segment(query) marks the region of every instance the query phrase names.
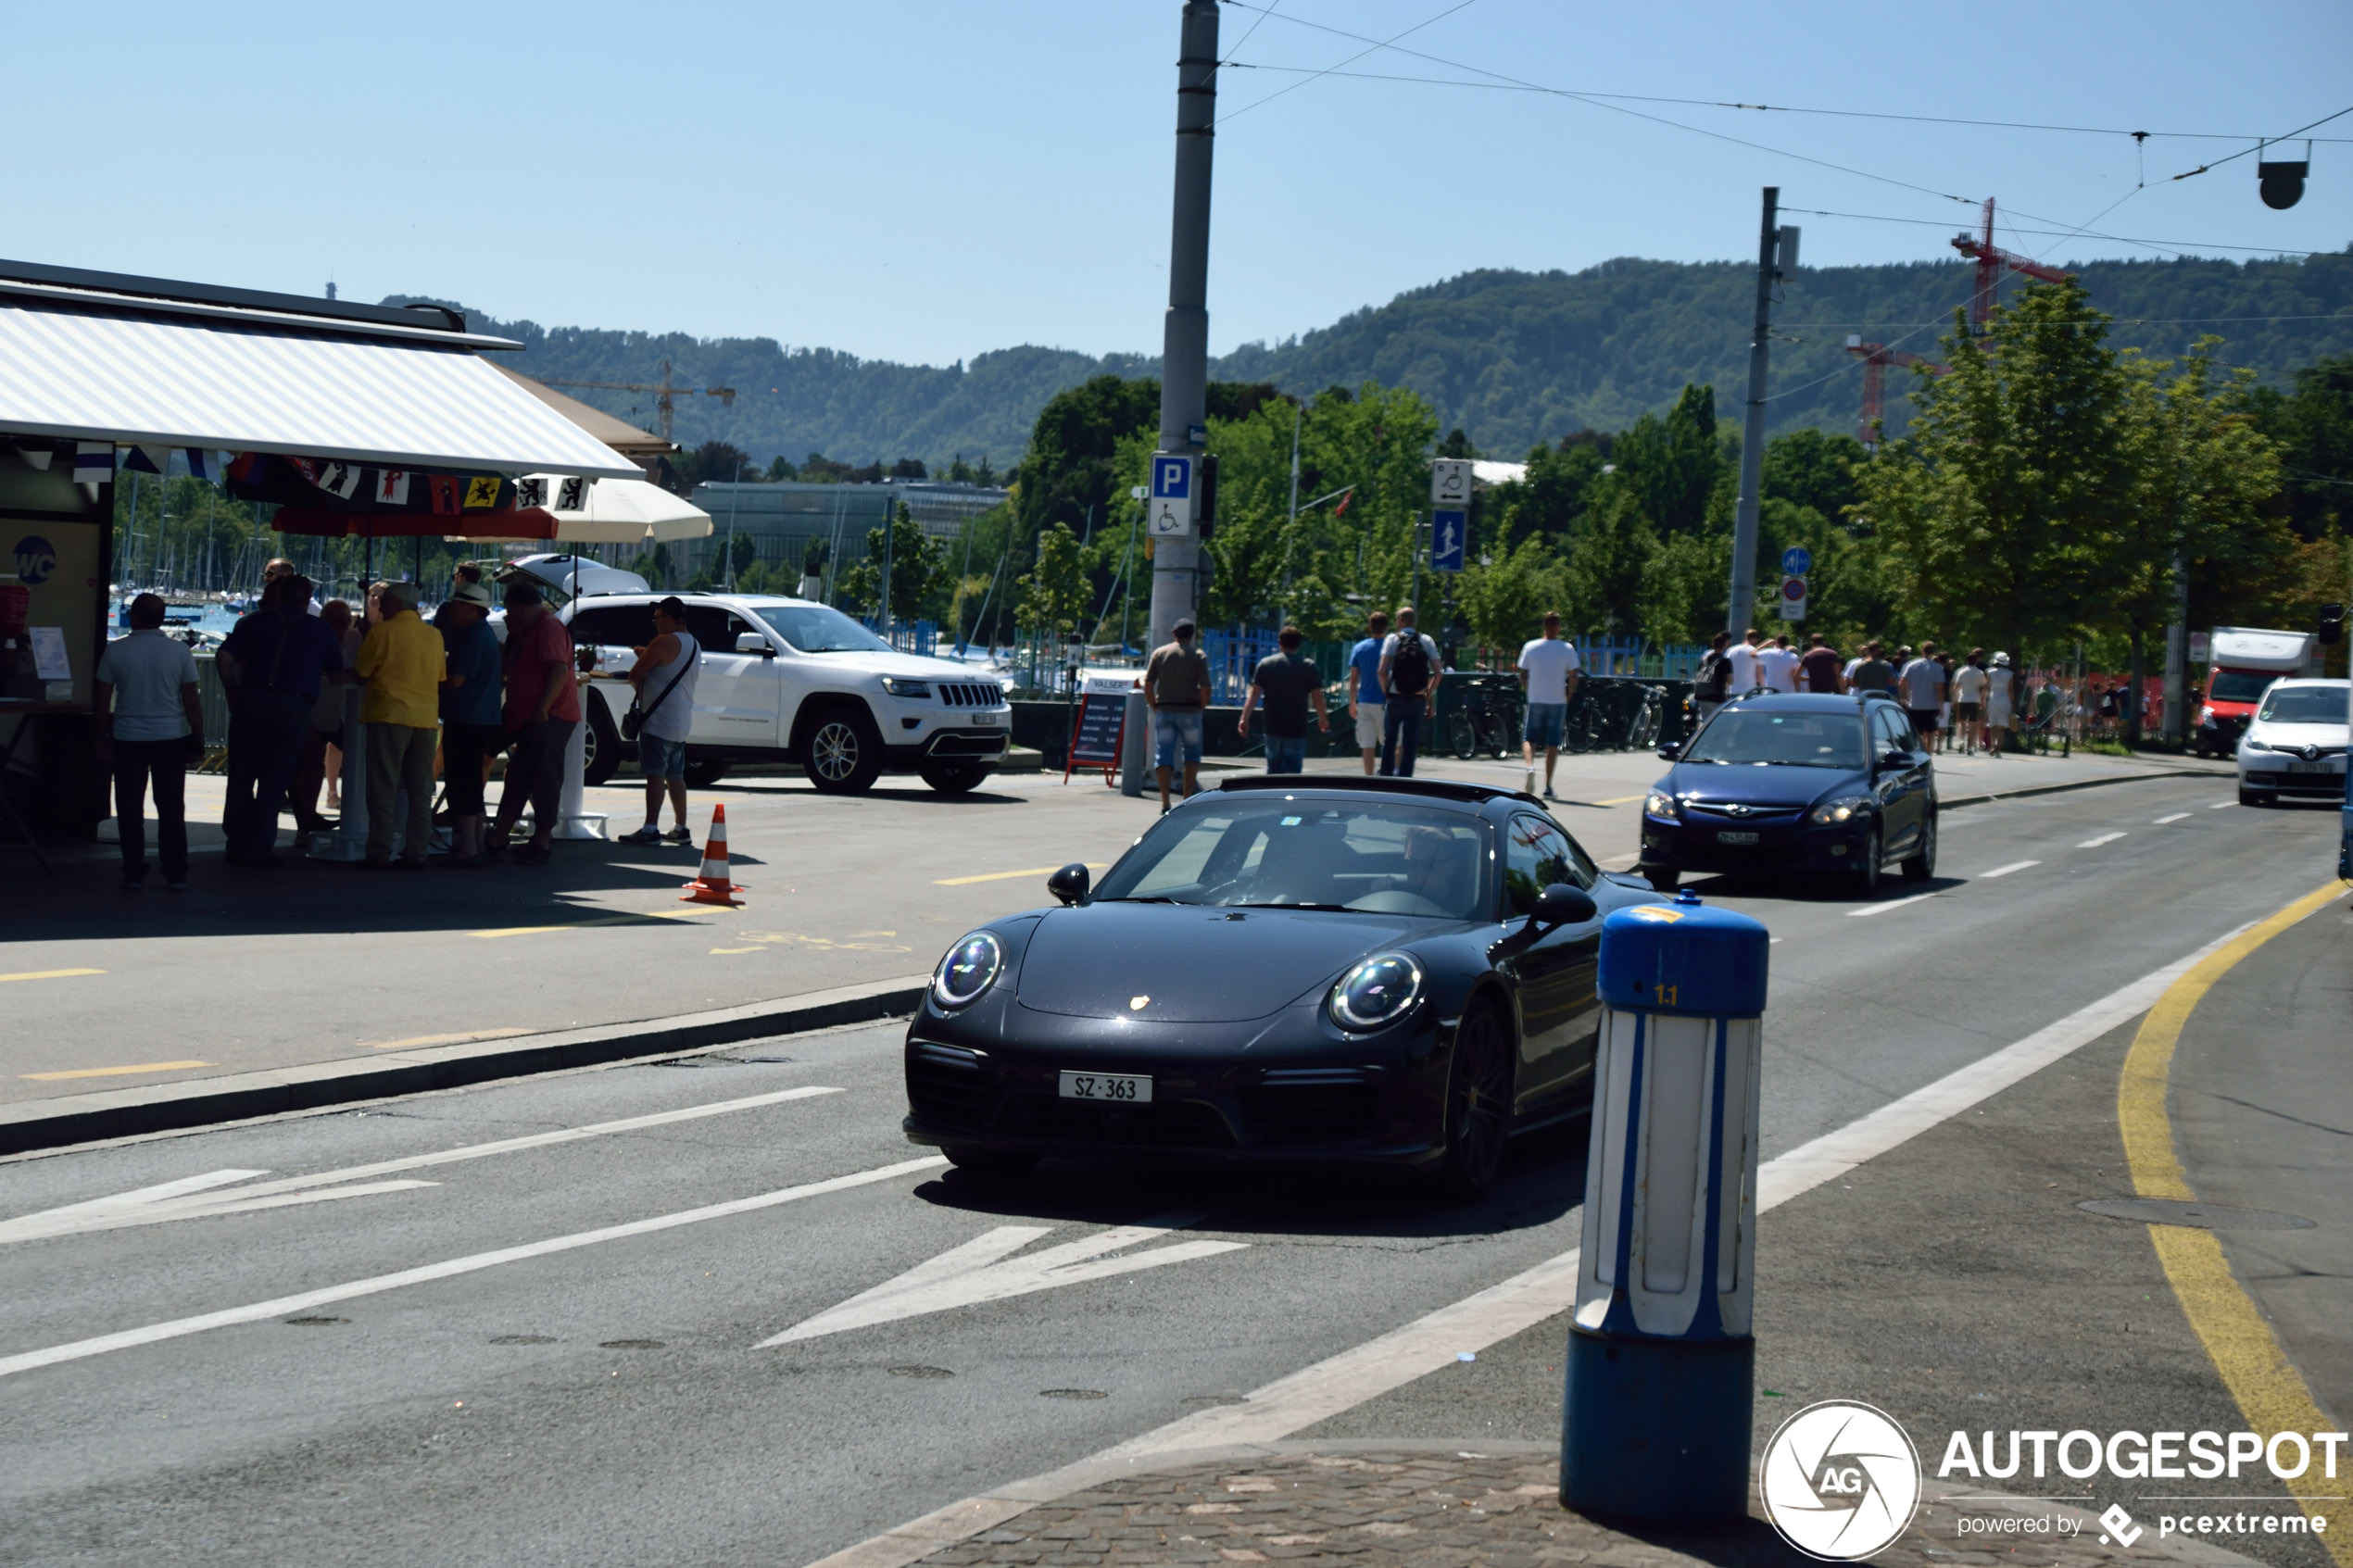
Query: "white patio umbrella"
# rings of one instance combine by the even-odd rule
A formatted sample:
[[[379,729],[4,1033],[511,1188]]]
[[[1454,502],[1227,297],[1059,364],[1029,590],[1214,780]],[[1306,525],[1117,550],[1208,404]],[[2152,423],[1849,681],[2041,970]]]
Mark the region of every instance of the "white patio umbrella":
[[[571,509],[549,504],[525,510],[551,515],[556,522],[555,541],[580,544],[632,544],[671,542],[709,536],[714,530],[711,517],[689,502],[643,480],[611,479],[583,481],[558,475],[523,475],[522,486],[539,484],[550,503],[566,498],[567,490],[585,489],[581,506]]]

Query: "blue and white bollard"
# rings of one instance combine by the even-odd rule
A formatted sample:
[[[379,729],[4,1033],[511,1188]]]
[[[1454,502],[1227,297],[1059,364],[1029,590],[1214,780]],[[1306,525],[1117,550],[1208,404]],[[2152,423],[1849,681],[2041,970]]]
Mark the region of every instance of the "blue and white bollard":
[[[1564,1506],[1582,1513],[1643,1523],[1696,1525],[1734,1522],[1747,1513],[1754,1373],[1751,1317],[1757,1148],[1757,1084],[1769,937],[1757,921],[1704,905],[1687,891],[1671,903],[1617,909],[1604,922],[1599,958],[1600,1027],[1577,1307],[1567,1349],[1560,1495]]]

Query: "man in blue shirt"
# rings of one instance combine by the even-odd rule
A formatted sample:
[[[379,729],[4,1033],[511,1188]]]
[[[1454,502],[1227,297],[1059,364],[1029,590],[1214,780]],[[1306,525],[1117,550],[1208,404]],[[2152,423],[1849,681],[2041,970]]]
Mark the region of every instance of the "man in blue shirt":
[[[1348,677],[1348,709],[1362,755],[1364,770],[1367,777],[1376,774],[1383,731],[1384,695],[1380,681],[1380,657],[1390,621],[1385,611],[1375,610],[1367,617],[1367,637],[1354,645],[1350,656]]]
[[[279,815],[301,760],[312,710],[323,680],[341,677],[344,662],[339,640],[310,609],[314,586],[307,577],[289,572],[270,582],[259,608],[243,618],[226,637],[216,662],[231,706],[223,825],[230,864],[273,866]]]
[[[478,583],[459,583],[434,618],[446,646],[446,673],[439,699],[446,804],[454,834],[450,864],[471,868],[482,867],[485,776],[490,759],[503,746],[501,651],[497,637],[487,623],[491,595]]]

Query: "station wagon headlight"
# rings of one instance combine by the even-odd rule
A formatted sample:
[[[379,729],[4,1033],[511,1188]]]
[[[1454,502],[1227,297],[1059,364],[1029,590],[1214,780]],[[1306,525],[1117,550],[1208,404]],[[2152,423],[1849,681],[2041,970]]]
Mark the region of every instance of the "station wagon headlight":
[[[886,676],[881,678],[882,686],[888,695],[903,698],[928,698],[931,695],[929,684],[925,680]]]
[[[1331,1017],[1342,1029],[1360,1032],[1384,1027],[1408,1015],[1422,995],[1424,977],[1420,967],[1407,955],[1388,952],[1364,960],[1350,971],[1334,985],[1327,1003]]]
[[[1872,805],[1871,797],[1865,796],[1849,796],[1823,802],[1816,806],[1809,814],[1810,821],[1818,824],[1832,825],[1846,822],[1865,813]]]
[[[1002,947],[997,936],[983,930],[965,936],[950,948],[937,967],[930,990],[935,1002],[944,1010],[961,1009],[978,999],[997,979],[1002,969]]]
[[[1674,822],[1680,820],[1676,802],[1671,794],[1662,790],[1654,790],[1646,797],[1643,807],[1644,816],[1662,821]]]

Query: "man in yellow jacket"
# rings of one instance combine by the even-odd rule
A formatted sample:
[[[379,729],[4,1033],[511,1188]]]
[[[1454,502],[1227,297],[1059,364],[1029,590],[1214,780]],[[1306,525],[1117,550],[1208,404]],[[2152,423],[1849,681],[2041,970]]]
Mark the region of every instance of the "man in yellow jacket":
[[[416,584],[379,581],[370,592],[371,626],[359,647],[354,669],[364,683],[361,711],[366,735],[368,834],[366,866],[378,870],[391,866],[394,813],[400,790],[407,788],[408,805],[399,867],[416,872],[424,869],[430,842],[434,787],[434,764],[438,737],[440,685],[446,676],[446,646],[441,633],[416,615]]]

